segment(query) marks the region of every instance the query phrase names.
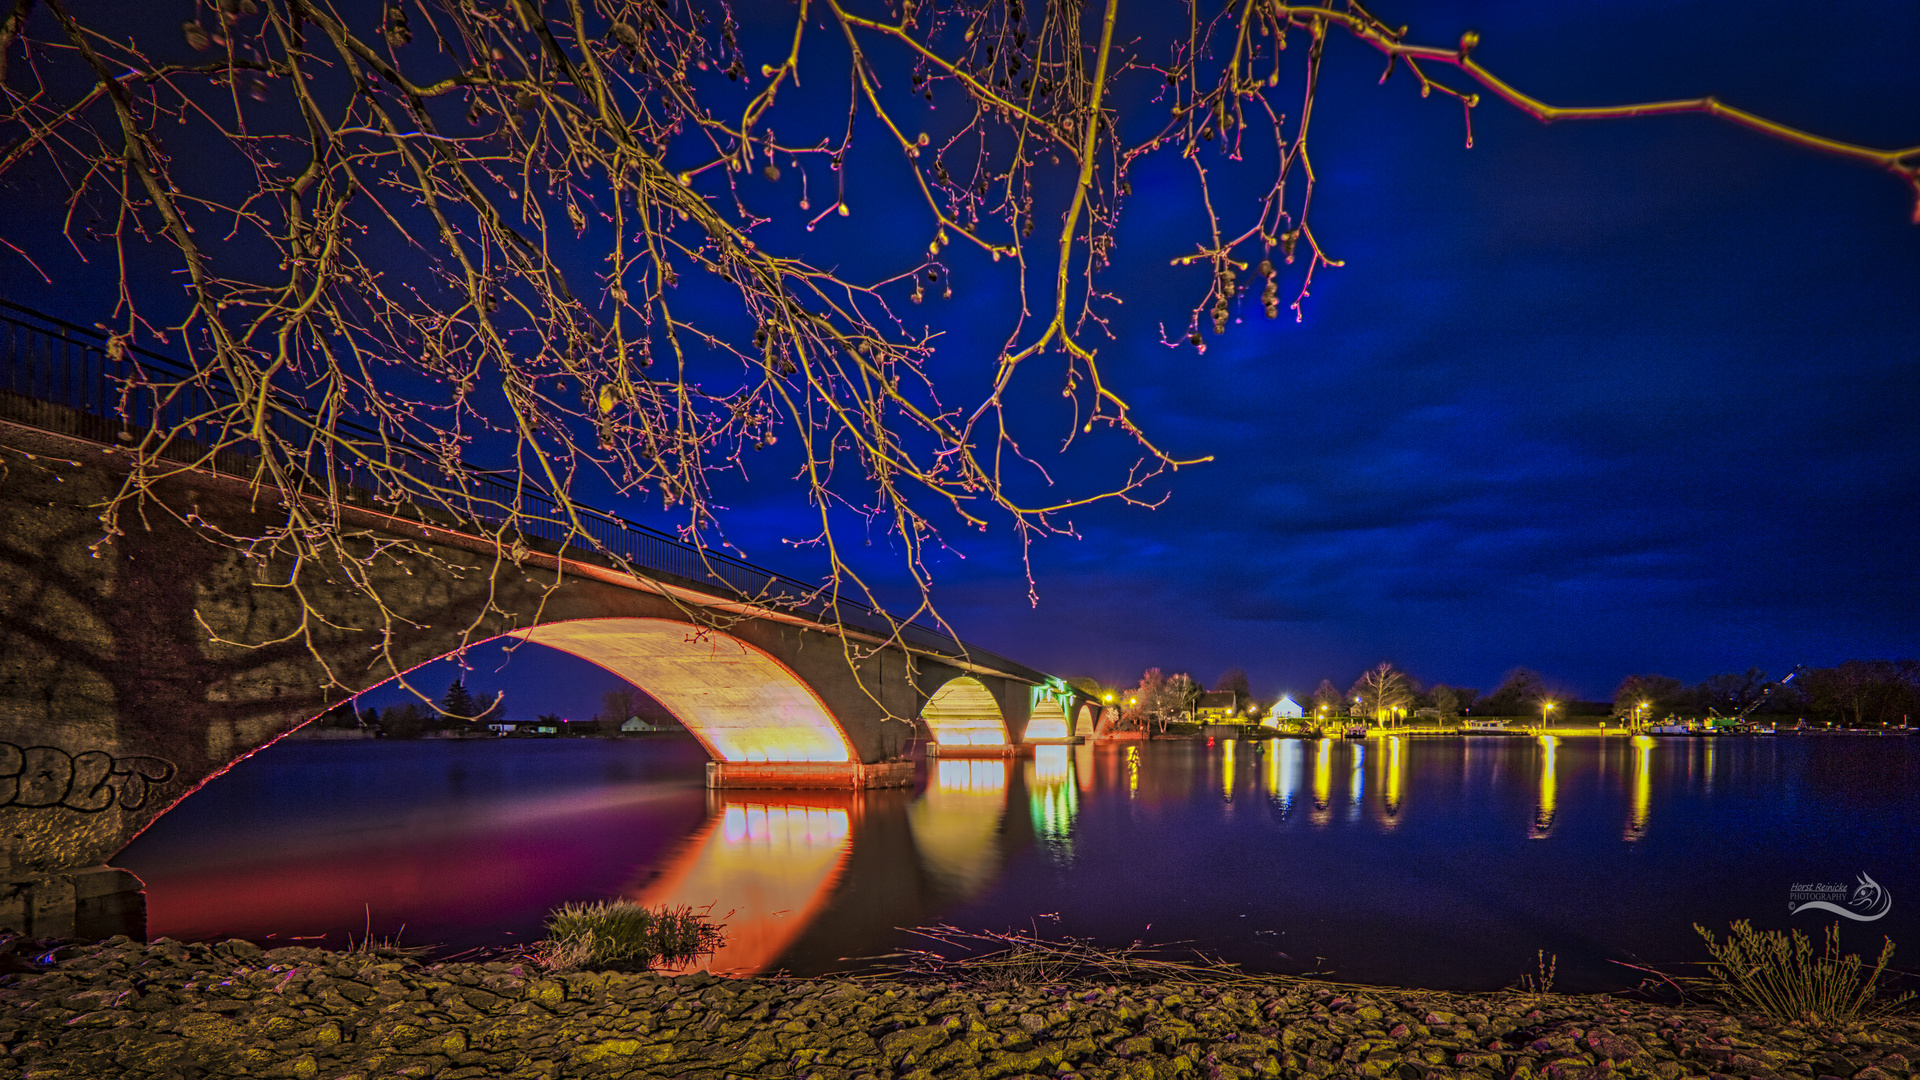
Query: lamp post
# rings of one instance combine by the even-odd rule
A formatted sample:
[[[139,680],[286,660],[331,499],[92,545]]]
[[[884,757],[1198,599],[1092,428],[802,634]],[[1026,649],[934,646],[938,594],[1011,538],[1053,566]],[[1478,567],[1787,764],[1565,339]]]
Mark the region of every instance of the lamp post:
[[[1553,701],[1545,701],[1542,705],[1542,711],[1541,732],[1544,734],[1548,726],[1550,713],[1555,709],[1556,705]]]

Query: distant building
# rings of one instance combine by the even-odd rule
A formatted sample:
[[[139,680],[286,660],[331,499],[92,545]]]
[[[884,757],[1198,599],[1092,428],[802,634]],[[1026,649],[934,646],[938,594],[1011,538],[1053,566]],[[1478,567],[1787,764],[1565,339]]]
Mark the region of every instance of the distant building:
[[[632,734],[661,733],[673,731],[678,725],[652,724],[638,716],[631,716],[620,726],[619,731],[624,734]]]
[[[1276,718],[1285,719],[1300,719],[1303,715],[1302,706],[1293,700],[1290,695],[1284,695],[1272,708],[1270,715]]]
[[[1234,690],[1203,692],[1197,700],[1195,712],[1197,721],[1201,723],[1234,723],[1244,721],[1243,709]]]

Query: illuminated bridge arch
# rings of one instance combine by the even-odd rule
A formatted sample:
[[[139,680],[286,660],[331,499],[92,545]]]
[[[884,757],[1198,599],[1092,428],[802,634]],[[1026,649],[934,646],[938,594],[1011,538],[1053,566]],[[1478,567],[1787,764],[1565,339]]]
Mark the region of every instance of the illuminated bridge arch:
[[[1064,693],[1053,687],[1044,685],[1032,688],[1030,717],[1024,741],[1030,744],[1068,742],[1072,739],[1069,717],[1073,699],[1070,693]]]
[[[545,624],[505,635],[563,651],[599,665],[645,691],[663,705],[702,742],[714,759],[727,762],[847,762],[855,760],[847,735],[815,691],[783,663],[765,651],[738,638],[667,619],[620,617],[583,619]]]
[[[930,697],[921,713],[933,740],[942,747],[1010,747],[1006,720],[1000,705],[989,688],[977,678],[962,676],[947,681]]]

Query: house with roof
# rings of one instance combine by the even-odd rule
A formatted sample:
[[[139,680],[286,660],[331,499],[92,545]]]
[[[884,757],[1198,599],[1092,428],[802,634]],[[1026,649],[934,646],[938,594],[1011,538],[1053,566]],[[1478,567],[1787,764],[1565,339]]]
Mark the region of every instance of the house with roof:
[[[1195,718],[1199,723],[1241,723],[1247,720],[1245,707],[1238,697],[1237,692],[1230,690],[1203,692],[1196,701]]]

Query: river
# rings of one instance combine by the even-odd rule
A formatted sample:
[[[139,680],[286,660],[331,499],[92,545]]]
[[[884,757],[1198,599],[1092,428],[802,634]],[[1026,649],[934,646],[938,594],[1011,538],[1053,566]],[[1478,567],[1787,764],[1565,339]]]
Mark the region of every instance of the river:
[[[702,750],[689,739],[652,736],[626,739],[283,742],[241,763],[181,803],[113,860],[146,881],[151,935],[341,946],[366,934],[450,950],[534,940],[546,913],[561,903],[617,897],[698,906],[727,924],[728,946],[710,961],[715,971],[822,974],[916,942],[897,928],[944,923],[970,929],[1029,928],[1111,944],[1180,942],[1256,969],[1443,989],[1497,989],[1535,971],[1541,950],[1557,959],[1555,989],[1578,992],[1631,987],[1643,976],[1615,962],[1670,965],[1705,958],[1692,923],[1823,930],[1836,916],[1789,907],[1838,884],[1850,900],[1866,875],[1892,899],[1872,921],[1841,920],[1846,949],[1873,954],[1886,934],[1907,948],[1894,965],[1914,968],[1920,933],[1920,740],[1905,737],[1801,736],[1734,738],[1517,737],[1340,740],[1182,741],[1041,748],[1029,759],[925,761],[915,790],[844,793],[705,791]]]

